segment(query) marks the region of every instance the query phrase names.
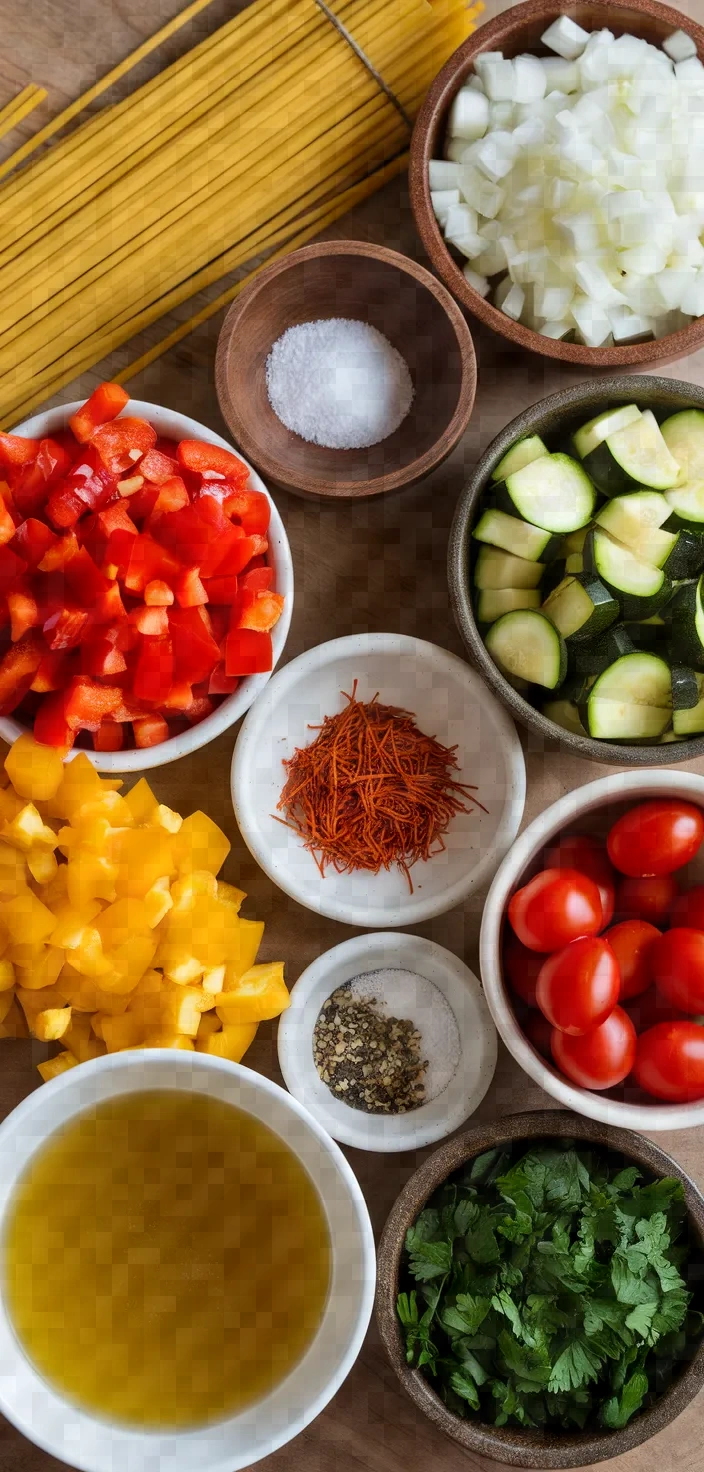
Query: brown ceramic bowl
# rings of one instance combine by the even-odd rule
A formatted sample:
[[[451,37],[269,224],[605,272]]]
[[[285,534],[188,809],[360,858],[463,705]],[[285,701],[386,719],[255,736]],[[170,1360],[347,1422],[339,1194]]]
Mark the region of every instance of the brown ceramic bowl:
[[[522,436],[535,433],[546,439],[550,450],[564,444],[572,431],[611,405],[633,402],[652,409],[659,419],[689,406],[704,409],[704,389],[696,385],[663,377],[636,375],[594,379],[558,392],[529,407],[507,425],[489,445],[460,496],[451,530],[448,552],[448,576],[451,601],[456,622],[471,659],[502,702],[519,722],[544,739],[557,740],[563,748],[590,760],[633,767],[670,765],[704,755],[704,736],[664,744],[642,745],[617,744],[569,732],[552,722],[515,690],[494,664],[476,624],[471,599],[471,576],[472,528],[479,515],[481,498],[491,482],[491,472],[511,445]],[[543,692],[546,700],[558,692]]]
[[[654,0],[608,0],[608,4],[582,0],[568,7],[559,0],[530,0],[512,7],[478,29],[451,57],[435,80],[416,119],[411,148],[409,175],[410,196],[417,229],[435,269],[460,303],[491,328],[518,346],[561,361],[603,368],[621,369],[637,363],[671,362],[698,349],[704,342],[704,318],[695,319],[684,329],[654,341],[618,347],[590,348],[579,344],[549,339],[514,321],[468,286],[459,261],[446,246],[432,209],[428,179],[428,161],[442,156],[446,120],[453,98],[472,73],[475,57],[486,51],[502,51],[509,59],[520,53],[551,54],[540,42],[541,35],[552,21],[567,9],[571,18],[588,30],[608,27],[617,36],[627,31],[657,45],[676,28],[683,27],[697,44],[699,58],[704,60],[704,29],[689,16]]]
[[[699,1344],[692,1359],[686,1363],[657,1401],[621,1430],[611,1432],[598,1427],[572,1432],[541,1431],[512,1426],[498,1427],[471,1417],[463,1420],[449,1411],[419,1370],[408,1366],[395,1309],[405,1234],[436,1189],[455,1171],[484,1151],[516,1141],[529,1146],[532,1141],[570,1139],[616,1153],[627,1164],[635,1164],[648,1176],[676,1176],[683,1184],[689,1215],[689,1241],[699,1262],[693,1263],[692,1286],[701,1294],[701,1256],[704,1243],[704,1197],[676,1162],[651,1141],[628,1131],[613,1128],[561,1111],[539,1111],[508,1117],[454,1137],[433,1153],[408,1181],[390,1213],[379,1244],[376,1313],[384,1348],[406,1393],[439,1429],[473,1455],[524,1468],[541,1469],[584,1467],[632,1450],[671,1422],[695,1396],[704,1382],[704,1342]]]
[[[264,270],[228,311],[220,334],[216,362],[216,384],[221,410],[235,441],[265,479],[303,496],[350,498],[365,497],[403,488],[423,478],[450,454],[467,427],[475,398],[476,366],[473,344],[464,316],[444,287],[423,267],[396,252],[371,244],[345,240],[319,243],[297,251]],[[266,360],[273,343],[292,325],[333,317],[365,320],[382,332],[406,359],[416,391],[408,416],[391,436],[366,450],[335,450],[309,443],[287,429],[270,408],[265,379]]]

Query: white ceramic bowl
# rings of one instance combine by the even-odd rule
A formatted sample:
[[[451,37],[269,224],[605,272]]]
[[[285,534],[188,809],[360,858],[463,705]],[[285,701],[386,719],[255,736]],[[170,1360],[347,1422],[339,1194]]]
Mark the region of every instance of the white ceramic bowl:
[[[232,766],[232,797],[240,832],[257,862],[280,888],[308,909],[351,925],[389,928],[418,923],[451,909],[492,873],[519,829],[525,798],[525,764],[515,728],[485,684],[461,659],[428,642],[397,634],[375,633],[337,639],[305,652],[276,674],[250,711],[237,739]],[[310,728],[344,707],[343,692],[351,692],[356,679],[358,699],[369,700],[379,691],[380,701],[412,711],[421,729],[444,744],[458,747],[458,781],[477,785],[477,795],[487,810],[456,815],[445,837],[446,850],[412,869],[413,894],[401,870],[337,874],[329,867],[324,877],[296,834],[274,816],[286,775],[281,761],[316,737]]]
[[[555,802],[534,820],[516,842],[496,873],[484,908],[480,940],[481,973],[488,1005],[500,1034],[512,1055],[533,1080],[563,1105],[594,1120],[636,1130],[654,1131],[693,1127],[704,1123],[704,1099],[684,1104],[646,1103],[638,1092],[638,1102],[628,1102],[629,1084],[620,1087],[621,1098],[590,1091],[572,1084],[534,1049],[520,1027],[502,971],[502,940],[506,908],[511,895],[541,868],[544,847],[561,832],[592,832],[603,837],[620,813],[640,801],[661,797],[686,800],[704,808],[704,777],[678,770],[623,772],[586,784]],[[695,860],[678,873],[684,888],[704,881],[704,847]]]
[[[270,678],[270,672],[243,678],[235,693],[225,698],[212,714],[185,732],[153,747],[110,753],[86,752],[96,768],[104,772],[137,772],[168,764],[203,747],[242,717]],[[264,483],[249,462],[243,461],[249,466],[251,487],[267,495],[271,503],[268,560],[275,570],[275,588],[285,596],[284,610],[272,633],[274,668],[281,657],[291,621],[294,589],[293,565],[289,543],[280,515]],[[234,447],[213,431],[196,421],[173,410],[143,401],[130,400],[123,412],[127,415],[147,418],[161,435],[175,439],[196,438],[232,451]],[[46,436],[63,427],[82,401],[74,401],[41,413],[17,426],[12,432],[36,438]],[[0,737],[10,744],[27,729],[11,717],[0,717]],[[75,748],[68,758],[75,756],[80,748]],[[245,459],[237,449],[238,458]]]
[[[334,1138],[347,1145],[377,1152],[391,1152],[420,1148],[441,1140],[464,1122],[484,1098],[494,1074],[497,1057],[497,1035],[478,979],[458,957],[430,940],[398,932],[374,932],[346,941],[323,954],[298,978],[291,992],[291,1005],[281,1018],[278,1030],[278,1058],[287,1087]],[[461,1057],[453,1077],[441,1093],[413,1111],[395,1116],[364,1113],[345,1104],[322,1082],[313,1061],[312,1036],[321,1006],[336,988],[364,973],[389,968],[408,970],[432,982],[448,1003],[457,1021]]]
[[[329,1223],[332,1251],[331,1285],[322,1323],[307,1353],[282,1383],[254,1407],[205,1428],[186,1432],[146,1432],[122,1428],[74,1407],[42,1379],[24,1353],[9,1321],[0,1288],[0,1411],[44,1451],[85,1472],[233,1472],[251,1465],[288,1442],[315,1418],[339,1388],[358,1356],[370,1318],[375,1288],[375,1253],[371,1225],[361,1190],[342,1153],[316,1121],[280,1087],[250,1069],[205,1056],[156,1050],[116,1054],[81,1066],[33,1092],[0,1126],[0,1229],[15,1187],[34,1153],[54,1131],[80,1113],[109,1098],[150,1089],[204,1093],[254,1114],[292,1147],[318,1190]]]

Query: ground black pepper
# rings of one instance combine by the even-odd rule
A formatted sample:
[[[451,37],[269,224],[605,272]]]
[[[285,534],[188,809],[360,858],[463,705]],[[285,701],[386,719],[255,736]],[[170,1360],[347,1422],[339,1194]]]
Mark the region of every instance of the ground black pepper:
[[[424,1076],[428,1061],[421,1058],[421,1035],[412,1021],[389,1016],[379,1012],[374,998],[359,1000],[351,993],[351,983],[347,982],[333,992],[321,1008],[313,1034],[314,1061],[320,1076],[333,1093],[350,1106],[371,1113],[397,1114],[406,1112],[425,1103]]]

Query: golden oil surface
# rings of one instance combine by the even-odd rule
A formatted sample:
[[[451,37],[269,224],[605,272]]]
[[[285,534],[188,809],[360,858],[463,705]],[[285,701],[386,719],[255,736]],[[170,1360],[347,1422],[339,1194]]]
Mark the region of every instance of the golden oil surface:
[[[232,1415],[265,1396],[299,1361],[315,1335],[324,1311],[330,1276],[329,1232],[322,1204],[307,1173],[287,1144],[251,1115],[204,1095],[161,1091],[136,1093],[106,1102],[58,1131],[38,1153],[20,1184],[10,1210],[4,1246],[5,1299],[17,1335],[38,1371],[73,1403],[104,1418],[149,1429],[190,1428]]]

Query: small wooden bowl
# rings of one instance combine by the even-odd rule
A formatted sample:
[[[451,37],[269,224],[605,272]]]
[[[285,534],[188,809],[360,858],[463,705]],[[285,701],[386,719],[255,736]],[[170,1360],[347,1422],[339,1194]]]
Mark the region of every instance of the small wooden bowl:
[[[675,1177],[682,1182],[689,1215],[688,1232],[692,1252],[691,1287],[698,1296],[701,1292],[701,1258],[704,1235],[704,1197],[693,1182],[672,1158],[650,1140],[626,1130],[613,1128],[567,1112],[546,1110],[514,1115],[455,1136],[428,1157],[403,1188],[387,1220],[377,1251],[378,1269],[376,1316],[384,1348],[404,1390],[434,1425],[483,1464],[483,1458],[529,1469],[581,1468],[624,1454],[647,1441],[683,1411],[704,1384],[704,1343],[700,1341],[692,1359],[685,1364],[657,1400],[619,1431],[592,1427],[571,1432],[533,1430],[516,1426],[498,1427],[471,1416],[463,1420],[448,1409],[420,1370],[408,1366],[396,1311],[400,1270],[406,1232],[437,1188],[455,1172],[481,1153],[516,1142],[527,1150],[537,1139],[569,1140],[586,1149],[597,1147],[622,1157],[624,1165],[635,1164],[646,1176]]]
[[[512,7],[478,29],[452,56],[437,76],[416,119],[411,146],[409,173],[410,198],[418,232],[435,269],[454,295],[469,311],[511,342],[536,353],[565,362],[599,368],[621,369],[634,364],[674,361],[697,350],[704,342],[704,317],[694,319],[685,329],[652,341],[618,347],[590,348],[580,344],[552,340],[513,320],[469,287],[460,264],[446,245],[432,209],[428,177],[429,161],[442,156],[445,123],[453,98],[472,73],[475,59],[482,52],[501,51],[509,58],[527,52],[550,55],[539,39],[549,24],[568,8],[570,17],[586,29],[609,28],[617,36],[627,31],[657,45],[676,29],[683,27],[696,43],[699,58],[704,61],[704,29],[690,17],[655,0],[607,0],[581,0],[568,6],[558,0],[530,0]]]
[[[216,386],[221,410],[236,443],[262,474],[285,489],[304,496],[358,498],[400,489],[423,478],[449,455],[468,426],[476,391],[476,364],[471,334],[462,313],[444,287],[426,269],[392,250],[354,240],[317,243],[294,253],[265,269],[229,310],[221,330],[216,356]],[[286,428],[269,403],[265,378],[266,361],[273,343],[292,325],[333,317],[364,320],[380,330],[406,359],[416,392],[407,418],[391,436],[366,450],[330,450],[306,441]]]

